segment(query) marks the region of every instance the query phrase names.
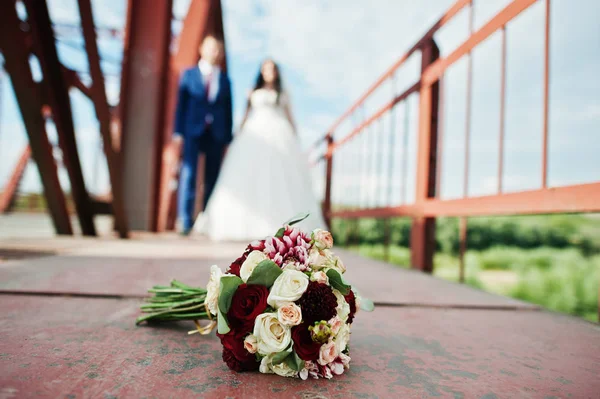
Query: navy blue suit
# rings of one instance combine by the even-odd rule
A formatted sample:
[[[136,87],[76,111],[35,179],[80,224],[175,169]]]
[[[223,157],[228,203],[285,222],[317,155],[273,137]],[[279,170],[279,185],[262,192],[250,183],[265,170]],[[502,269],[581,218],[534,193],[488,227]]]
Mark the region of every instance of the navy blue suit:
[[[180,80],[175,120],[175,132],[183,135],[183,161],[181,169],[178,196],[178,216],[181,220],[183,229],[188,231],[192,226],[196,187],[198,157],[201,152],[206,155],[204,185],[204,205],[205,207],[216,182],[219,172],[224,149],[232,141],[232,109],[231,86],[229,79],[224,71],[220,71],[218,92],[213,102],[209,101],[199,68],[197,66],[184,71]]]

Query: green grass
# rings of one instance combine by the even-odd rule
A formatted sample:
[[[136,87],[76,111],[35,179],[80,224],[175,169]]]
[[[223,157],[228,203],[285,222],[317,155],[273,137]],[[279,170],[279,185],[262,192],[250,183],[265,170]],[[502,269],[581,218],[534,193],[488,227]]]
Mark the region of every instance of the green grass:
[[[467,251],[465,262],[466,283],[477,288],[537,304],[552,310],[577,316],[593,321],[598,321],[598,286],[600,278],[600,255],[586,256],[581,250],[574,248],[561,249],[544,247],[533,249],[525,249],[514,247],[497,246],[481,251]],[[459,267],[458,258],[452,254],[437,252],[434,259],[434,275],[441,278],[452,281],[458,281]],[[410,249],[399,246],[391,246],[389,250],[390,262],[403,267],[410,267]],[[383,260],[385,252],[384,245],[357,245],[349,248],[367,257]]]

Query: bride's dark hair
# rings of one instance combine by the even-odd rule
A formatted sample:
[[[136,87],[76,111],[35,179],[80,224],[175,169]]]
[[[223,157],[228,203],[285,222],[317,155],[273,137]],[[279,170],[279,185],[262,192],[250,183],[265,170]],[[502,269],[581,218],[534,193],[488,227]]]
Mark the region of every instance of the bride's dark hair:
[[[263,74],[262,69],[265,64],[269,62],[274,65],[275,75],[276,75],[275,80],[273,83],[275,89],[277,93],[277,101],[278,103],[282,91],[282,87],[280,71],[278,65],[273,59],[267,58],[261,64],[254,88],[254,91],[262,88],[265,86],[265,82]]]

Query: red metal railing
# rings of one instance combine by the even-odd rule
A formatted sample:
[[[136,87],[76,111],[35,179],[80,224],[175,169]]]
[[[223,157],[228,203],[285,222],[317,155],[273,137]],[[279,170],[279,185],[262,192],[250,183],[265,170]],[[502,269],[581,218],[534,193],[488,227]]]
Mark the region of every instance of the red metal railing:
[[[326,144],[315,164],[325,166],[324,214],[327,220],[334,218],[372,218],[409,217],[413,219],[411,235],[411,259],[413,267],[426,271],[432,271],[435,236],[435,218],[441,216],[460,217],[461,254],[465,251],[466,217],[499,215],[586,212],[600,212],[600,178],[592,183],[555,187],[548,187],[549,72],[550,0],[545,1],[543,80],[542,174],[539,189],[505,193],[502,186],[504,170],[503,160],[504,156],[506,69],[506,25],[539,0],[513,0],[480,28],[473,32],[473,0],[458,0],[444,15],[419,41],[388,70],[332,125],[324,136],[313,147],[314,151]],[[498,181],[496,195],[468,196],[471,120],[472,64],[471,51],[499,30],[501,40],[501,59],[500,118],[498,152]],[[467,95],[465,132],[464,187],[461,199],[442,199],[440,195],[440,167],[444,100],[439,97],[444,75],[448,68],[464,57],[467,57]],[[421,71],[416,81],[400,94],[394,92],[392,98],[349,130],[342,128],[364,110],[366,104],[385,83],[394,83],[400,70],[411,57],[421,54]],[[401,106],[405,108],[405,123],[409,112],[407,108],[418,96],[418,120],[414,201],[407,200],[407,127],[399,135],[395,130],[400,127],[395,118]],[[469,37],[445,57],[441,57],[433,35],[463,10],[469,14]],[[376,188],[380,188],[386,161],[382,149],[386,147],[384,129],[374,130],[386,123],[386,117],[389,121],[388,138],[388,179],[393,180],[391,169],[400,157],[403,165],[402,170],[400,204],[392,204],[391,198],[398,188],[394,181],[387,181],[389,194],[387,202],[377,200]],[[364,200],[365,195],[354,201],[336,201],[335,192],[348,195],[357,189],[367,194],[368,204]],[[393,153],[398,136],[404,139],[403,154]],[[368,152],[369,159],[356,159],[356,150]],[[350,176],[341,178],[338,172],[349,171]],[[379,163],[379,171],[373,171],[375,163]]]

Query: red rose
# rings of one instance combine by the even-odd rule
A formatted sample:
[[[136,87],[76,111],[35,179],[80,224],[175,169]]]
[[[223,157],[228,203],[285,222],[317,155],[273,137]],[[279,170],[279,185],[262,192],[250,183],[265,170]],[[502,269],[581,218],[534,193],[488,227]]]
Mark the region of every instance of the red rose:
[[[223,347],[223,359],[230,369],[238,372],[245,371],[251,371],[259,369],[260,364],[256,359],[255,355],[248,352],[244,347],[244,335],[239,335],[232,331],[230,333],[223,335],[217,334],[221,340]]]
[[[261,285],[255,285],[241,284],[233,295],[230,308],[227,314],[227,319],[231,328],[238,331],[235,333],[247,333],[253,330],[255,320],[257,316],[264,312],[267,307],[267,299],[269,292],[265,286]]]
[[[350,307],[350,311],[347,322],[349,324],[353,323],[353,319],[357,309],[356,308],[356,301],[354,292],[351,289],[348,294],[344,297],[347,303],[348,303]]]
[[[239,277],[240,275],[240,270],[242,265],[246,259],[248,255],[248,254],[247,250],[243,255],[236,259],[229,267],[226,273],[230,273],[235,275]]]
[[[254,355],[249,356],[246,360],[241,360],[236,357],[234,352],[229,350],[224,347],[223,349],[222,356],[223,360],[231,370],[238,372],[249,371],[255,371],[259,369],[260,363],[256,359]]]
[[[316,361],[319,357],[319,353],[321,346],[321,344],[312,340],[311,334],[308,328],[310,324],[305,322],[292,328],[292,339],[294,343],[293,347],[298,356],[303,360],[308,361]]]

